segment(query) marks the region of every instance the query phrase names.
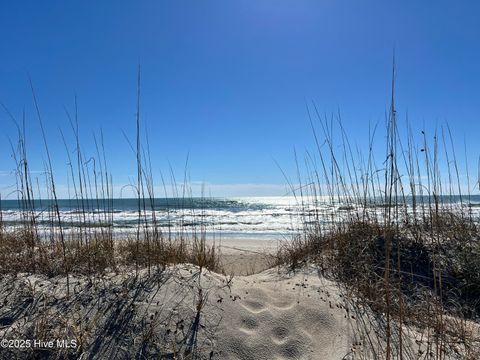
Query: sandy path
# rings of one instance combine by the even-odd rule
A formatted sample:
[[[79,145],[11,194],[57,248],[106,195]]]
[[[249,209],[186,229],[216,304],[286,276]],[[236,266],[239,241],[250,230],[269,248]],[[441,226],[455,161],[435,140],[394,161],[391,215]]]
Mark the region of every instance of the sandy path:
[[[238,238],[224,238],[215,243],[219,250],[221,266],[226,275],[249,275],[258,273],[271,267],[274,262],[279,241],[266,239]]]

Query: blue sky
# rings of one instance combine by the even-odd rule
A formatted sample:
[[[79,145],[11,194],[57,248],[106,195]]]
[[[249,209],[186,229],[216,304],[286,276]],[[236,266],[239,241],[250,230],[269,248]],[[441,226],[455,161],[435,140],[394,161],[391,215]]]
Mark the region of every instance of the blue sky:
[[[382,127],[390,99],[392,53],[395,48],[397,68],[397,110],[402,122],[407,112],[414,128],[432,130],[448,121],[462,150],[465,137],[473,164],[479,155],[480,45],[480,3],[473,1],[453,2],[447,1],[321,1],[317,0],[171,1],[26,1],[4,2],[0,5],[0,100],[20,119],[25,108],[28,144],[32,170],[41,171],[44,157],[39,125],[35,115],[27,73],[31,76],[40,105],[58,183],[66,185],[66,153],[58,131],[61,127],[71,140],[71,134],[64,108],[72,112],[75,94],[78,101],[81,140],[86,154],[94,152],[92,132],[103,129],[108,161],[116,185],[122,186],[135,176],[135,159],[123,135],[123,131],[133,139],[135,127],[137,64],[142,68],[141,105],[142,125],[149,135],[154,174],[168,173],[170,164],[180,177],[188,154],[190,181],[205,182],[214,196],[283,194],[285,180],[275,161],[290,175],[294,176],[294,148],[300,153],[314,146],[304,102],[314,100],[320,111],[327,114],[341,112],[344,125],[354,143],[365,147],[369,125],[377,123]],[[15,128],[3,111],[0,115],[0,192],[8,192],[13,165],[8,137],[15,138]]]

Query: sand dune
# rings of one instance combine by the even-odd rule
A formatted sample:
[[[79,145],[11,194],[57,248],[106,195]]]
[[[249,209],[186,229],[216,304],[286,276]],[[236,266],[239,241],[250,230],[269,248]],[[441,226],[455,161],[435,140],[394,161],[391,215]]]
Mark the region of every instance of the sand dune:
[[[293,274],[283,267],[248,276],[230,277],[199,269],[192,265],[181,265],[158,272],[143,270],[137,276],[132,272],[114,273],[92,278],[78,276],[71,279],[73,293],[67,298],[64,278],[49,278],[24,274],[16,277],[2,277],[0,290],[0,338],[76,339],[79,345],[76,349],[23,350],[1,349],[0,359],[30,358],[34,355],[67,356],[96,359],[163,358],[175,359],[190,358],[207,359],[384,359],[385,345],[381,321],[368,311],[357,305],[354,298],[350,298],[341,286],[320,276],[313,265]],[[426,353],[434,351],[418,330],[403,328],[404,350],[404,359],[424,359]],[[463,358],[453,351],[449,351],[447,358]]]

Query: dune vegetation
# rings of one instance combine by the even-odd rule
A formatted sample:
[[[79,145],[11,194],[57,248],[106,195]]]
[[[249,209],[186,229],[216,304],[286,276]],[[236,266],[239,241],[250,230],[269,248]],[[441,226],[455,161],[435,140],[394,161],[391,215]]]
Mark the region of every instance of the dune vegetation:
[[[387,117],[383,159],[373,149],[381,130],[372,129],[368,149],[353,148],[339,116],[322,117],[314,104],[307,108],[317,148],[305,156],[305,173],[299,170],[297,180],[288,179],[292,192],[304,209],[301,214],[303,226],[295,237],[284,242],[279,248],[273,265],[295,273],[313,264],[321,276],[338,283],[354,301],[355,306],[366,309],[376,316],[383,346],[376,358],[397,359],[412,358],[412,353],[405,350],[406,329],[418,328],[426,347],[416,358],[444,359],[455,353],[460,358],[476,359],[480,357],[479,319],[480,313],[480,224],[471,197],[478,191],[479,180],[470,168],[460,169],[451,128],[445,127],[433,132],[400,127],[395,107],[392,83],[392,103]],[[111,300],[124,292],[126,298],[134,297],[136,287],[149,287],[153,278],[160,283],[163,275],[176,264],[192,264],[198,267],[198,276],[188,284],[195,291],[190,300],[195,306],[191,330],[178,344],[178,350],[151,348],[155,343],[153,333],[143,333],[142,345],[133,349],[136,354],[165,351],[165,358],[202,358],[195,337],[200,328],[199,318],[206,301],[201,282],[205,269],[222,273],[217,246],[207,244],[205,226],[201,224],[190,231],[166,231],[157,226],[154,183],[148,140],[142,136],[139,105],[137,110],[135,141],[129,143],[137,163],[135,183],[127,185],[135,191],[138,207],[136,234],[120,241],[116,241],[113,220],[113,180],[108,168],[102,134],[96,135],[94,155],[82,150],[76,114],[67,114],[75,142],[67,142],[62,134],[68,161],[70,201],[74,209],[69,220],[61,217],[56,183],[40,109],[31,87],[44,142],[45,162],[43,192],[30,171],[24,120],[20,121],[4,106],[5,112],[17,126],[17,139],[12,142],[12,154],[15,161],[16,189],[12,193],[20,205],[22,222],[12,226],[0,217],[0,272],[5,281],[14,283],[22,276],[40,276],[44,279],[60,279],[64,292],[64,306],[81,296],[78,288],[89,289],[89,296]],[[14,331],[42,338],[55,329],[67,329],[83,344],[74,355],[60,354],[73,358],[86,349],[94,353],[94,343],[88,341],[88,324],[79,322],[81,329],[59,322],[50,328],[42,316],[27,320],[25,327]],[[19,319],[40,314],[39,306],[59,308],[57,303],[41,302],[33,286],[0,313],[1,326],[8,327]],[[107,274],[114,274],[121,280],[109,275],[110,285],[101,289],[99,285]],[[318,202],[328,203],[335,211],[321,212]],[[189,197],[187,180],[178,197]],[[371,353],[365,352],[351,358],[372,358]],[[119,304],[126,317],[125,302]],[[118,322],[107,325],[118,330]]]

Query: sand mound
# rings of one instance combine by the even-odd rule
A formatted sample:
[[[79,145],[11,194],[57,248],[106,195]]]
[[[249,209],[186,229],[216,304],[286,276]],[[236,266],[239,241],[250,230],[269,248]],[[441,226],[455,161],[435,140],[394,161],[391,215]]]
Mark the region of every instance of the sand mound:
[[[70,278],[71,294],[67,298],[65,278],[49,278],[31,275],[5,276],[0,279],[0,339],[76,339],[77,348],[29,349],[0,348],[0,359],[56,358],[107,359],[275,359],[368,359],[385,358],[384,324],[369,311],[358,306],[340,286],[318,275],[314,267],[308,267],[294,274],[282,269],[271,269],[255,275],[231,278],[199,269],[191,265],[183,265],[149,273],[144,269],[136,275],[133,271],[124,271],[95,277],[79,276]],[[417,330],[403,328],[404,354],[404,359],[420,359],[436,350]],[[451,351],[444,358],[463,358]]]

